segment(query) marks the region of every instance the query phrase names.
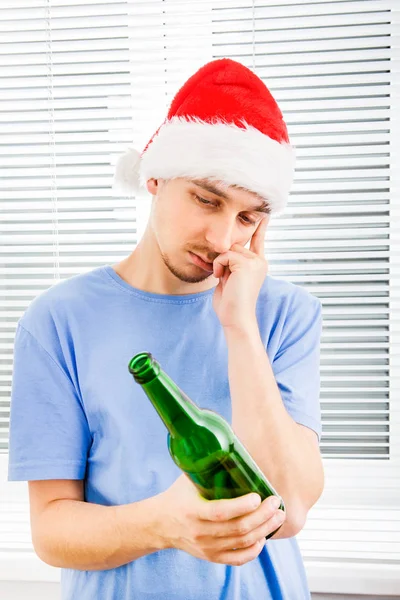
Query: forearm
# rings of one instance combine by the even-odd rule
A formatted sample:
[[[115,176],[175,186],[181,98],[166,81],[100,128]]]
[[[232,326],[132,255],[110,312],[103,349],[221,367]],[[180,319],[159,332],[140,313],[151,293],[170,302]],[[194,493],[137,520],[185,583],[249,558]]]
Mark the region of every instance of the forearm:
[[[158,509],[158,496],[134,503],[117,506],[108,506],[68,499],[61,499],[50,502],[41,514],[36,524],[36,530],[32,530],[32,537],[35,551],[42,560],[52,566],[82,570],[104,570],[118,567],[143,556],[162,549],[164,544],[158,534],[159,529],[157,521]]]
[[[288,520],[275,537],[286,537],[300,530],[308,510],[316,501],[322,492],[323,478],[322,462],[310,440],[288,413],[283,403],[268,356],[260,336],[257,322],[244,332],[236,330],[225,331],[229,355],[228,362],[229,378],[232,407],[232,428],[285,502]]]

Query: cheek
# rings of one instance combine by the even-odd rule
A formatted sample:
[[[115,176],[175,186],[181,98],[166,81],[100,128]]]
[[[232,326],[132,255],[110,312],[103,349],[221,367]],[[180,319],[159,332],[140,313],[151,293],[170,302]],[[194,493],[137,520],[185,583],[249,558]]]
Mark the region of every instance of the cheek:
[[[191,238],[193,229],[193,219],[183,210],[179,210],[179,207],[170,207],[162,206],[156,214],[154,220],[154,225],[157,237],[162,244],[170,247],[179,246],[186,240]]]
[[[180,201],[176,199],[169,198],[168,200],[159,205],[154,216],[154,226],[159,243],[166,249],[169,248],[171,252],[173,248],[190,247],[197,244],[198,247],[206,247],[207,220],[202,212],[197,209],[196,205],[186,201]]]

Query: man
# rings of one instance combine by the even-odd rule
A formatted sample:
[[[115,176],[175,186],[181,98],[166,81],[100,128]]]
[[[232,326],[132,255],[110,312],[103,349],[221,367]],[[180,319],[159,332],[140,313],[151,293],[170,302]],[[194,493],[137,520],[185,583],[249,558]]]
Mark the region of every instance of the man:
[[[310,597],[304,569],[295,536],[302,529],[308,512],[323,490],[323,472],[318,443],[321,432],[319,402],[319,345],[321,329],[321,302],[301,287],[269,276],[264,251],[265,232],[271,215],[283,209],[293,176],[293,152],[280,110],[262,80],[235,60],[223,59],[206,64],[185,83],[172,102],[167,118],[140,155],[131,151],[119,162],[116,178],[132,188],[144,183],[152,197],[152,211],[143,237],[131,255],[115,265],[106,265],[61,282],[35,298],[19,321],[15,341],[11,411],[9,480],[29,480],[32,538],[36,553],[47,563],[61,568],[63,600],[216,600],[302,600]],[[129,360],[138,352],[150,351],[166,371],[194,401],[223,415],[286,503],[286,513],[279,511],[272,497],[261,501],[256,493],[228,500],[206,501],[170,459],[166,443],[166,431],[156,412],[128,371]],[[281,527],[268,542],[264,537]]]

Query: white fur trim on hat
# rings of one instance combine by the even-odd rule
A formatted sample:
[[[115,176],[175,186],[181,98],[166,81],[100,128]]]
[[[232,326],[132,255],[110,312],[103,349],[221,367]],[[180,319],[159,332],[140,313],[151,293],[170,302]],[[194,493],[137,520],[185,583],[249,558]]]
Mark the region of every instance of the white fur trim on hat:
[[[112,186],[114,191],[128,194],[128,195],[139,188],[140,170],[140,165],[141,157],[139,152],[133,148],[129,148],[125,153],[118,157],[116,164],[115,172]]]
[[[294,147],[286,143],[280,143],[268,137],[255,128],[244,123],[245,129],[225,122],[209,123],[196,118],[174,117],[162,125],[141,157],[140,166],[140,184],[144,185],[149,178],[171,179],[176,177],[213,179],[229,185],[238,185],[261,196],[270,203],[272,214],[284,210],[294,175],[295,153]]]

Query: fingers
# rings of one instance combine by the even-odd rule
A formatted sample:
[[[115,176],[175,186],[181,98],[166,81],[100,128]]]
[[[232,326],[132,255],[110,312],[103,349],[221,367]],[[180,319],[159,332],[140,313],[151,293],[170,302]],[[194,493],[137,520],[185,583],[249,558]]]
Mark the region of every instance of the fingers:
[[[250,250],[259,256],[264,257],[264,250],[265,234],[266,230],[269,220],[266,216],[261,221],[255,232],[252,237],[250,246]]]
[[[202,507],[202,514],[198,516],[202,519],[215,522],[219,522],[228,521],[240,517],[256,510],[261,505],[261,497],[255,493],[251,493],[237,498],[224,500],[225,499],[210,501]]]
[[[222,551],[228,551],[234,548],[237,549],[243,549],[251,547],[259,540],[265,541],[265,537],[275,531],[284,523],[286,516],[284,512],[279,509],[272,517],[263,522],[257,527],[240,536],[234,536],[230,538],[224,538],[221,546],[220,547]]]
[[[233,535],[229,537],[224,537],[214,538],[212,546],[213,558],[213,562],[220,562],[226,564],[237,565],[241,565],[255,558],[261,551],[267,537],[278,530],[284,522],[286,518],[286,514],[281,510],[274,510],[272,516],[261,522],[259,526],[253,528],[251,521],[249,517],[241,518],[242,524],[236,531],[246,531],[241,535]],[[266,507],[262,506],[255,510],[261,516],[266,509],[266,514],[271,514],[271,506]],[[245,526],[245,518],[249,519],[248,523]]]
[[[213,263],[213,271],[214,277],[219,278],[223,276],[225,268],[229,273],[238,267],[238,262],[241,261],[243,262],[243,256],[230,250],[216,257]]]
[[[169,524],[164,537],[167,541],[167,547],[174,547],[184,550],[201,559],[223,564],[242,565],[256,558],[262,550],[267,538],[279,529],[285,519],[285,513],[278,509],[282,500],[274,495],[261,502],[260,495],[253,493],[231,499],[207,500],[196,494],[192,494],[195,485],[178,478],[177,482],[169,489],[172,496],[167,513],[173,515],[170,521],[164,519]]]
[[[231,249],[219,255],[213,262],[213,275],[217,278],[221,278],[225,269],[232,272],[243,264],[243,260],[254,258],[258,255],[260,257],[265,260],[264,246],[265,240],[265,233],[268,223],[268,218],[263,218],[250,241],[250,248],[248,249],[237,243],[233,244]]]
[[[279,516],[285,518],[285,514],[284,511],[278,510],[280,505],[280,499],[272,496],[262,502],[258,509],[241,517],[219,524],[218,525],[214,532],[215,537],[225,538],[234,536],[239,537],[247,535],[273,518]]]
[[[212,562],[216,562],[235,566],[239,566],[243,565],[248,562],[255,559],[260,553],[263,547],[265,541],[261,541],[263,540],[255,542],[251,547],[244,549],[233,550],[220,553],[217,558]]]

